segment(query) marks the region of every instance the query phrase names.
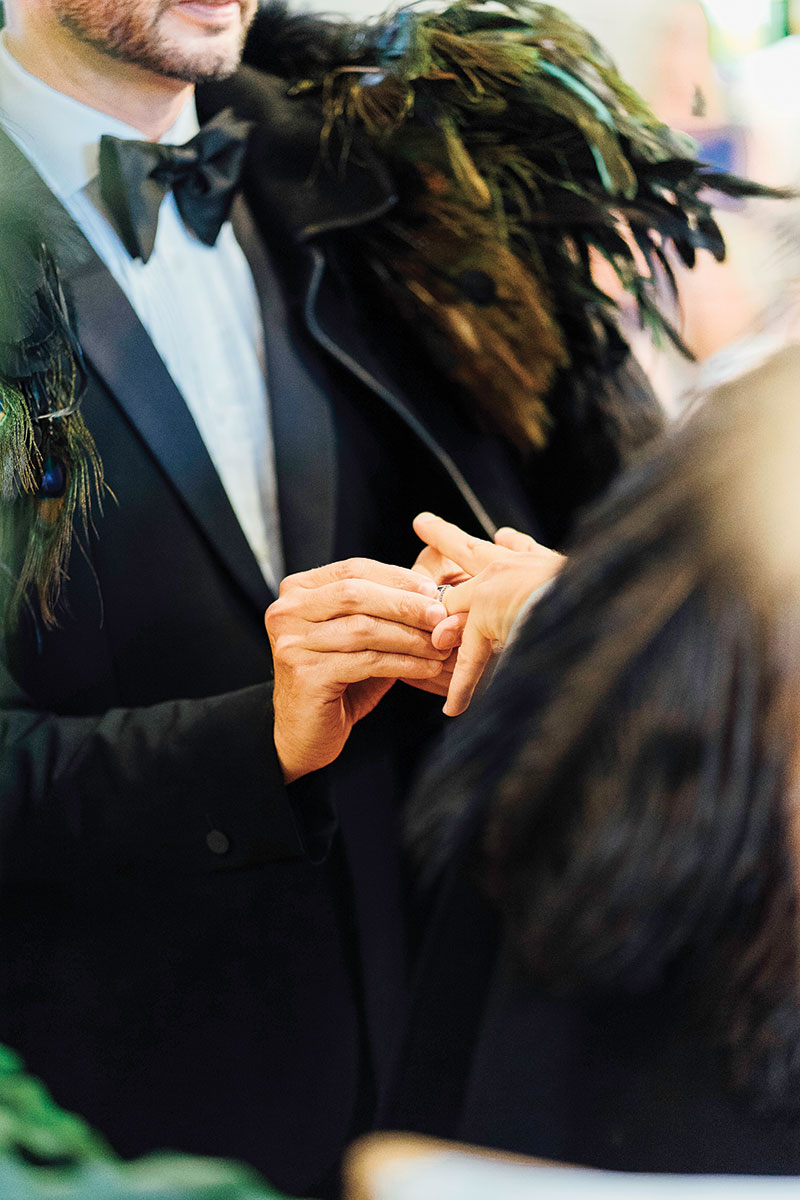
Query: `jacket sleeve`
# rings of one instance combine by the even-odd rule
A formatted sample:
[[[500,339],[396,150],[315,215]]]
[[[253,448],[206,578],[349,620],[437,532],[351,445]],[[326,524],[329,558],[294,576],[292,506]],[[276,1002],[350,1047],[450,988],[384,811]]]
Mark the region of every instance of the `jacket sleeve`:
[[[317,861],[325,856],[335,824],[326,802],[322,778],[285,786],[272,739],[272,684],[264,684],[207,699],[177,700],[143,708],[115,709],[96,716],[60,716],[33,710],[0,664],[3,704],[0,714],[0,874],[9,879],[47,878],[142,869],[196,872],[231,870],[268,861],[308,856]]]

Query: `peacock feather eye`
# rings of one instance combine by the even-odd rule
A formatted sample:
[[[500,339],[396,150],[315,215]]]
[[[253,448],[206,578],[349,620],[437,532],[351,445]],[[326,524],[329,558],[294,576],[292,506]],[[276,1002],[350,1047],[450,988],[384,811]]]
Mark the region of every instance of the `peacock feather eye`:
[[[51,499],[58,499],[65,493],[67,481],[67,472],[64,463],[58,458],[51,456],[46,459],[43,467],[39,490],[40,497]]]
[[[414,16],[407,12],[398,12],[394,18],[384,29],[376,40],[379,63],[384,64],[401,58],[408,53],[413,43],[414,33],[417,22]]]

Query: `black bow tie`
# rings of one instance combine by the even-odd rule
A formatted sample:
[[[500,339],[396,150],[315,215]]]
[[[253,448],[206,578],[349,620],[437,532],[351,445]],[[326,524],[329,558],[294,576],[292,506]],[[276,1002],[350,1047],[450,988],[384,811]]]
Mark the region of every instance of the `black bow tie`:
[[[100,187],[102,198],[130,255],[148,262],[154,248],[161,202],[171,189],[183,222],[206,245],[213,245],[230,213],[253,123],[240,120],[228,109],[219,114],[185,145],[175,146],[103,136],[100,145]]]

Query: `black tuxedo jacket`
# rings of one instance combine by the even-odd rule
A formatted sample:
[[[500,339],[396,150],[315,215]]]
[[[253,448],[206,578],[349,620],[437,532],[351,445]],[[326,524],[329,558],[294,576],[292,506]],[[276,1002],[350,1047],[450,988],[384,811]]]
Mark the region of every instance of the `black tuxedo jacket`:
[[[399,686],[357,729],[336,764],[287,790],[271,742],[271,664],[262,617],[271,597],[185,404],[122,292],[22,156],[2,137],[0,177],[24,197],[66,274],[90,377],[83,408],[113,492],[72,560],[58,629],[46,633],[30,613],[4,647],[0,697],[0,1039],[18,1049],[63,1105],[87,1116],[124,1155],[162,1146],[246,1158],[289,1192],[309,1191],[331,1170],[347,1137],[367,1123],[387,1072],[404,1007],[404,936],[396,828],[407,777],[437,723],[438,702]],[[416,551],[409,521],[421,508],[437,511],[480,533],[506,522],[539,533],[513,450],[478,429],[468,409],[409,352],[408,335],[363,313],[342,263],[342,239],[394,204],[390,180],[369,154],[354,159],[346,181],[314,171],[320,121],[309,102],[286,103],[282,83],[246,72],[200,97],[209,112],[229,102],[258,122],[234,227],[251,263],[263,303],[281,519],[287,567],[291,572],[354,554],[410,564]]]

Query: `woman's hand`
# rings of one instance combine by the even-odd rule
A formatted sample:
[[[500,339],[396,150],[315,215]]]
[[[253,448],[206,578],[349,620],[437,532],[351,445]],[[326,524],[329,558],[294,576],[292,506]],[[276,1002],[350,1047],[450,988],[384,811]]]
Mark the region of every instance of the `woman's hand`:
[[[432,638],[434,647],[441,651],[459,647],[450,680],[444,711],[449,716],[459,715],[468,707],[476,686],[493,654],[503,648],[521,608],[536,590],[557,575],[565,561],[563,556],[541,545],[527,535],[506,527],[498,531],[494,543],[470,536],[458,527],[428,513],[422,513],[414,521],[415,532],[427,545],[414,568],[427,570],[437,583],[450,584],[441,599],[449,615],[434,628]]]

